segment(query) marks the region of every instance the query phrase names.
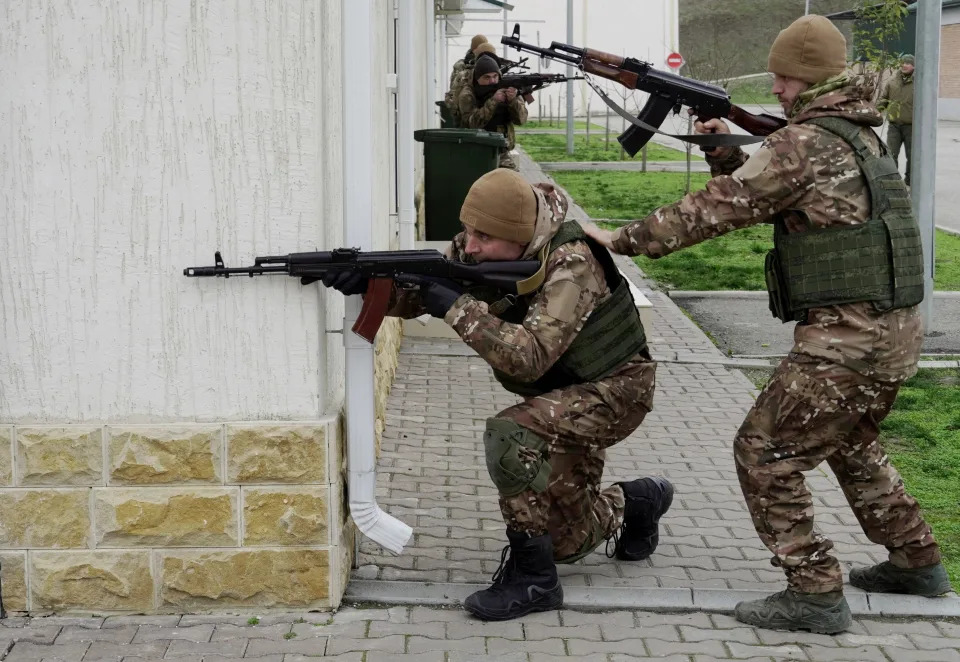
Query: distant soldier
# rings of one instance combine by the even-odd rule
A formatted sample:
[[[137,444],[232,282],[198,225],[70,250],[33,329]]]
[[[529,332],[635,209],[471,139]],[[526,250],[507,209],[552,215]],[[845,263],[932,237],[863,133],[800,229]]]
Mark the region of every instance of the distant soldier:
[[[450,128],[462,127],[462,120],[458,101],[460,93],[465,85],[471,85],[473,80],[473,74],[476,58],[486,54],[499,64],[501,60],[497,57],[495,47],[489,43],[483,42],[473,51],[474,58],[459,69],[457,73],[451,77],[451,85],[445,96],[445,102],[454,124]]]
[[[499,167],[517,170],[518,166],[509,153],[516,145],[514,126],[524,124],[528,115],[523,98],[514,87],[499,89],[500,73],[499,61],[492,54],[484,53],[478,57],[473,69],[471,83],[462,85],[457,97],[457,103],[461,125],[468,128],[483,129],[504,134],[507,144],[501,150]]]
[[[911,179],[912,131],[914,103],[914,86],[913,82],[914,66],[914,56],[906,55],[901,58],[901,69],[894,74],[886,84],[878,102],[878,109],[886,112],[888,121],[887,145],[894,162],[898,164],[901,146],[905,147],[906,157],[906,168],[905,181],[909,186]]]
[[[771,309],[783,322],[797,321],[793,351],[780,363],[734,438],[734,456],[742,490],[759,536],[787,576],[788,589],[759,601],[741,602],[735,612],[737,620],[759,627],[837,633],[851,625],[851,614],[844,596],[840,562],[829,553],[834,544],[814,528],[814,506],[802,474],[827,460],[868,538],[889,550],[889,561],[850,571],[850,583],[862,590],[932,596],[952,590],[933,534],[878,441],[880,423],[890,411],[901,384],[916,372],[923,335],[917,304],[923,299],[923,256],[919,233],[903,180],[872,128],[883,124],[879,112],[865,100],[865,81],[845,75],[846,39],[827,18],[809,14],[780,32],[769,53],[768,68],[775,76],[772,89],[790,123],[767,137],[760,149],[748,159],[740,149],[718,148],[708,158],[714,175],[705,188],[611,233],[591,226],[586,232],[618,253],[656,258],[737,229],[763,223],[774,223],[774,249],[766,260]],[[724,121],[697,122],[697,132],[730,133]]]
[[[420,290],[399,295],[391,314],[408,318],[427,312],[446,321],[492,368],[500,385],[524,399],[487,420],[483,438],[486,466],[498,493],[509,545],[491,587],[468,596],[463,606],[483,620],[503,620],[562,607],[563,593],[555,565],[583,559],[606,539],[613,541],[613,555],[625,561],[648,558],[658,545],[658,521],[672,503],[673,487],[663,478],[643,478],[600,488],[606,449],[633,433],[652,407],[656,365],[647,349],[645,335],[627,283],[606,250],[588,239],[577,222],[564,222],[568,201],[550,185],[531,186],[520,174],[498,168],[477,180],[468,192],[459,216],[465,228],[447,249],[447,256],[466,263],[511,260],[538,260],[542,269],[522,286],[520,298],[489,292],[465,292],[454,281],[409,277]],[[360,276],[345,273],[324,278],[324,283],[346,294],[364,293],[367,285]]]
[[[450,77],[449,88],[453,88],[455,81],[461,72],[466,68],[472,67],[477,56],[475,52],[478,47],[482,44],[487,44],[488,40],[486,36],[482,34],[477,34],[472,39],[469,48],[463,58],[454,63]]]

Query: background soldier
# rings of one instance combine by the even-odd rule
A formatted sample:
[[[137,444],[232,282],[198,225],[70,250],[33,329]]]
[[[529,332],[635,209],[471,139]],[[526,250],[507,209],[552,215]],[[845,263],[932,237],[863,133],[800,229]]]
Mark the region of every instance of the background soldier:
[[[473,72],[476,58],[486,54],[493,58],[499,65],[500,61],[496,54],[495,46],[483,41],[472,53],[474,57],[463,65],[451,78],[451,86],[445,95],[445,102],[455,125],[449,128],[456,128],[462,126],[462,120],[458,100],[462,88],[473,84]]]
[[[509,153],[516,145],[514,126],[524,124],[528,114],[524,100],[515,87],[499,89],[500,69],[498,61],[492,54],[484,53],[478,57],[473,69],[472,84],[463,84],[456,98],[461,126],[502,133],[506,137],[507,145],[501,149],[499,167],[517,170],[518,166]]]
[[[878,102],[878,108],[882,111],[886,111],[888,120],[887,145],[894,162],[898,164],[901,145],[906,149],[906,169],[905,180],[908,186],[911,180],[912,127],[914,98],[913,76],[914,72],[914,58],[911,54],[902,57],[900,71],[894,74],[884,87],[883,92]]]
[[[591,227],[587,233],[622,254],[658,257],[736,229],[762,223],[775,224],[775,249],[767,259],[771,309],[783,321],[798,320],[793,351],[780,363],[736,435],[733,449],[740,483],[758,533],[787,575],[789,588],[763,600],[738,604],[735,617],[754,626],[832,633],[844,630],[851,622],[840,565],[828,552],[834,545],[813,528],[813,501],[801,474],[827,460],[869,539],[888,548],[890,561],[850,571],[850,583],[864,590],[933,596],[951,590],[934,536],[878,442],[879,424],[891,408],[901,383],[915,373],[923,336],[917,305],[923,298],[922,248],[906,189],[896,167],[870,127],[883,123],[860,80],[844,75],[846,40],[828,19],[813,15],[800,18],[779,34],[771,49],[767,68],[775,75],[773,86],[790,124],[771,135],[749,160],[740,149],[718,148],[709,159],[714,176],[706,188],[612,233]],[[697,124],[698,131],[730,132],[721,120]]]
[[[455,62],[453,66],[450,78],[449,87],[453,88],[455,81],[461,72],[466,68],[472,67],[475,61],[477,55],[475,50],[482,44],[487,44],[488,40],[484,34],[477,34],[472,39],[469,48],[463,58]],[[492,51],[495,52],[495,47]]]
[[[507,390],[523,396],[523,401],[488,419],[484,439],[487,468],[498,491],[511,553],[494,576],[493,586],[467,597],[464,608],[484,620],[502,620],[562,606],[562,591],[555,564],[573,562],[592,552],[605,539],[612,539],[616,558],[632,561],[647,558],[658,544],[658,521],[672,503],[673,487],[663,478],[644,478],[600,488],[606,449],[634,432],[652,406],[656,366],[647,349],[643,328],[627,285],[605,249],[587,240],[577,222],[563,222],[568,202],[550,185],[533,186],[512,170],[498,169],[482,176],[470,189],[460,211],[465,230],[455,237],[446,254],[463,262],[528,259],[541,261],[541,270],[528,285],[531,293],[516,299],[478,292],[464,293],[456,283],[440,279],[409,278],[420,290],[401,295],[390,314],[412,318],[426,311],[444,320],[494,369],[495,376]],[[347,294],[362,293],[367,286],[360,277],[345,273],[327,278],[324,283]]]

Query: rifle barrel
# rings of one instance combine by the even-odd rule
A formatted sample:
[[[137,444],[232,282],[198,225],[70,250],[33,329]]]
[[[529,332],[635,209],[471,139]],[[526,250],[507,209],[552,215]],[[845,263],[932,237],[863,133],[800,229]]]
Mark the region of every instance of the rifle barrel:
[[[287,273],[287,266],[262,266],[258,265],[249,267],[230,268],[219,266],[213,266],[191,267],[185,268],[183,272],[185,276],[192,277],[228,277],[231,275],[247,275],[251,277],[258,275],[270,273]]]

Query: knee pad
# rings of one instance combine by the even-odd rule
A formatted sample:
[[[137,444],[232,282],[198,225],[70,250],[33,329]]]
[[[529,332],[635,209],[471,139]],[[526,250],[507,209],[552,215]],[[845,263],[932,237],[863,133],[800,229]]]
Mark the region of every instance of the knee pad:
[[[502,496],[507,497],[514,496],[528,489],[541,493],[547,489],[551,466],[549,462],[546,442],[529,430],[511,421],[497,418],[488,418],[483,438],[487,468],[493,482]],[[537,459],[527,460],[521,458],[520,453],[525,448],[536,451]]]

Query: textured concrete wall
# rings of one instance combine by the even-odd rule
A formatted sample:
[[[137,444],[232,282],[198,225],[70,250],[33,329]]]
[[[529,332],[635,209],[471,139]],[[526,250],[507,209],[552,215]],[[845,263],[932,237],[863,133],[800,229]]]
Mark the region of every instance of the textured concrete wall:
[[[339,57],[322,60],[323,39],[336,41],[340,29],[323,18],[340,10],[312,1],[267,3],[202,0],[191,2],[96,0],[9,2],[0,16],[0,125],[1,246],[0,267],[0,420],[9,422],[156,421],[316,417],[324,409],[321,298],[318,286],[303,288],[293,279],[194,281],[181,276],[183,267],[209,263],[219,247],[229,264],[251,262],[253,256],[327,247],[325,224],[337,225],[340,190],[338,133],[321,111],[341,102],[328,79],[339,67]]]

